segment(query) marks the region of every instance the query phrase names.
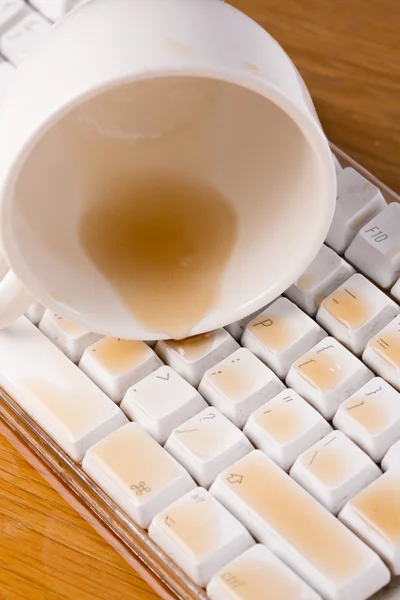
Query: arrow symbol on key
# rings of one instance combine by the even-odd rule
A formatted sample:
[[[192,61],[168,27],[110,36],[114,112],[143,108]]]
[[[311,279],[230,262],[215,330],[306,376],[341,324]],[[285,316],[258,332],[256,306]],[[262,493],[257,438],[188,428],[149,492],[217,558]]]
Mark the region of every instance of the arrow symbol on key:
[[[230,475],[227,479],[228,482],[232,484],[239,483],[237,484],[241,484],[243,479],[243,475],[235,474],[230,474]]]

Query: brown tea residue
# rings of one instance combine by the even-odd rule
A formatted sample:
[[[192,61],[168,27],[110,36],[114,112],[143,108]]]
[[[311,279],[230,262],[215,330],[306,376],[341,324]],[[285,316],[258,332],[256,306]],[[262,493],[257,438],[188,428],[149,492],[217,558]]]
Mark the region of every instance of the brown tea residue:
[[[352,507],[360,518],[364,521],[379,535],[386,539],[391,544],[400,544],[400,477],[398,472],[394,472],[389,471],[357,496],[352,502]]]
[[[93,353],[97,361],[101,363],[108,371],[114,374],[122,373],[142,363],[152,355],[152,351],[146,343],[141,341],[125,340],[117,338],[105,337],[90,348],[89,351]]]
[[[383,398],[378,395],[367,397],[364,395],[354,395],[343,404],[343,409],[349,412],[353,420],[357,422],[361,426],[371,435],[375,435],[383,431],[388,425],[390,416],[389,412],[383,402]]]
[[[304,597],[302,586],[300,580],[295,581],[294,577],[288,576],[278,567],[272,564],[268,564],[259,560],[252,560],[249,558],[243,558],[228,566],[226,571],[219,576],[220,581],[223,582],[223,586],[227,588],[229,596],[233,600],[253,600],[266,597],[266,590],[268,594],[267,598],[271,600],[302,600]]]
[[[208,183],[168,173],[146,173],[112,185],[109,189],[104,189],[102,195],[90,203],[82,216],[80,226],[80,240],[88,256],[113,287],[136,320],[149,330],[176,339],[184,338],[192,329],[213,307],[218,299],[221,278],[235,243],[237,234],[237,218],[234,210],[218,190]]]
[[[288,443],[298,437],[304,431],[304,423],[296,410],[293,410],[292,403],[281,402],[282,403],[271,405],[267,403],[262,414],[259,413],[257,420],[260,426],[280,444]]]
[[[234,487],[229,482],[230,471],[226,471],[226,478],[230,493],[234,494],[250,508],[264,522],[268,523],[271,530],[275,532],[277,538],[282,537],[293,551],[304,557],[304,561],[320,571],[322,575],[334,581],[345,581],[366,568],[370,558],[365,546],[345,527],[292,479],[271,461],[261,454],[256,455],[252,453],[235,465],[235,473],[243,477],[241,484]]]
[[[321,355],[316,352],[307,355],[296,363],[296,370],[301,377],[315,389],[319,391],[324,392],[333,389],[341,383],[347,375],[347,371],[334,354],[336,353]]]
[[[296,340],[297,336],[297,332],[291,324],[289,319],[285,319],[271,313],[263,313],[250,325],[253,335],[255,336],[268,348],[273,352],[279,352],[284,350]]]
[[[373,315],[374,310],[373,307],[365,297],[360,295],[359,291],[349,288],[341,288],[332,294],[322,302],[322,307],[324,308],[347,329],[352,330],[357,330],[367,323]]]
[[[340,448],[335,447],[334,437],[323,446],[319,445],[317,449],[313,448],[303,455],[303,461],[319,481],[328,486],[338,486],[344,483],[351,473],[353,465],[350,461],[346,460],[346,456]]]
[[[394,369],[399,371],[400,367],[400,335],[393,332],[384,333],[384,330],[375,336],[370,343],[372,348],[378,356],[382,359]]]
[[[218,515],[215,504],[211,498],[205,495],[200,491],[195,490],[191,495],[180,502],[172,505],[164,512],[165,516],[161,525],[164,529],[164,533],[174,540],[176,544],[180,546],[184,553],[189,555],[194,561],[198,561],[215,549],[219,542],[220,537]]]

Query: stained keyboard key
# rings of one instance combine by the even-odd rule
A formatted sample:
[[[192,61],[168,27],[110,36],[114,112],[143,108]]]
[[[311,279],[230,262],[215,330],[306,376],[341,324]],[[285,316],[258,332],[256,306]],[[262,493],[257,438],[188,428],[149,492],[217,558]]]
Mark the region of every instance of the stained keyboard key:
[[[334,431],[303,453],[296,461],[290,472],[291,476],[331,512],[337,514],[349,499],[381,475],[380,469],[363,451],[340,431]]]
[[[400,204],[393,203],[367,223],[359,232],[346,252],[346,258],[381,287],[387,289],[395,283],[400,273]]]
[[[225,328],[235,340],[239,342],[243,334],[248,323],[252,320],[266,308],[263,308],[247,316],[240,320],[226,326]]]
[[[388,564],[395,575],[400,575],[400,468],[390,470],[351,500],[346,505],[338,517],[353,530],[373,548]]]
[[[289,470],[298,456],[309,447],[329,433],[332,429],[326,420],[308,403],[293,390],[286,389],[251,415],[243,430],[245,434],[255,446],[266,454],[284,470]]]
[[[233,516],[212,496],[202,488],[197,488],[172,504],[155,517],[149,528],[149,536],[198,586],[205,587],[213,575],[222,567],[242,552],[253,545],[254,541],[248,532],[238,520]]]
[[[208,406],[196,389],[168,366],[163,366],[158,369],[137,383],[128,390],[121,404],[121,408],[130,419],[140,424],[157,442],[164,444],[174,428],[180,425]]]
[[[295,390],[321,413],[328,420],[332,418],[340,405],[344,401],[374,376],[369,369],[334,338],[328,337],[323,340],[293,364],[286,379],[287,385]]]
[[[383,378],[400,391],[400,317],[397,317],[373,337],[368,344],[363,354],[363,360],[375,373]]]
[[[206,372],[199,386],[199,391],[209,403],[217,408],[220,412],[226,416],[238,427],[243,427],[251,413],[284,389],[284,385],[273,372],[248,350],[241,348]]]
[[[380,462],[385,454],[396,441],[400,439],[400,394],[383,379],[377,377],[372,379],[340,406],[333,420],[334,426],[341,430],[361,448],[376,462]]]
[[[79,363],[79,367],[113,400],[119,404],[129,387],[133,385],[160,367],[162,363],[151,348],[145,342],[124,340],[119,338],[105,337],[88,348],[84,353]]]
[[[100,340],[103,336],[93,333],[78,325],[68,320],[49,310],[46,310],[39,324],[39,328],[57,347],[61,349],[72,362],[79,362],[85,350],[97,341]]]
[[[333,336],[357,355],[361,355],[371,337],[374,335],[393,319],[400,311],[400,307],[366,278],[359,274],[355,274],[323,301],[317,315],[318,322]]]
[[[183,467],[171,456],[148,434],[138,425],[131,422],[124,426],[89,449],[84,458],[82,465],[85,472],[102,488],[105,493],[141,527],[147,528],[156,514],[177,499],[195,487],[195,483]]]
[[[248,324],[242,339],[242,343],[276,373],[279,377],[284,378],[293,362],[327,335],[317,324],[294,304],[286,298],[279,298]]]
[[[284,294],[310,316],[314,317],[322,301],[354,274],[354,269],[348,263],[329,247],[323,245],[318,254],[311,264],[303,274]]]
[[[219,472],[241,458],[254,449],[252,445],[243,433],[214,407],[209,407],[174,430],[165,445],[165,449],[183,465],[201,487],[209,487]]]
[[[268,549],[261,544],[257,544],[229,563],[215,575],[207,586],[207,593],[211,600],[265,600],[268,593],[268,600],[320,600],[320,596],[314,591]]]
[[[365,600],[389,582],[390,576],[388,569],[377,555],[261,451],[255,450],[220,474],[210,489],[211,493],[246,526],[255,539],[264,544],[327,600]]]
[[[195,336],[178,341],[158,341],[156,348],[156,352],[162,359],[166,363],[194,386],[197,387],[206,371],[240,347],[230,334],[224,329],[219,329],[208,333]]]
[[[74,461],[80,462],[88,448],[128,421],[120,409],[64,355],[25,317],[21,317],[17,322],[0,331],[0,385]]]
[[[386,207],[386,203],[379,189],[371,183],[351,167],[347,167],[340,172],[337,177],[337,201],[334,215],[331,226],[326,239],[326,243],[338,253],[343,253],[360,229],[378,213]]]

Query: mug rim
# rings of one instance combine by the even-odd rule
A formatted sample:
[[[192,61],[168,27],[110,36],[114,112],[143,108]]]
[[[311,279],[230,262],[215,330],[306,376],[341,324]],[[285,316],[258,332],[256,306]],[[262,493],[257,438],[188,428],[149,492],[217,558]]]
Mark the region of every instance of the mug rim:
[[[296,269],[286,269],[282,277],[262,293],[243,304],[230,310],[228,320],[224,325],[241,319],[258,310],[277,297],[299,277],[313,260],[324,241],[333,217],[336,194],[336,180],[333,160],[328,141],[319,125],[306,110],[299,107],[274,85],[254,74],[239,71],[231,67],[203,66],[155,69],[114,78],[100,83],[66,100],[37,125],[31,134],[28,141],[22,146],[10,165],[1,190],[0,215],[0,237],[3,253],[11,269],[17,277],[32,293],[34,297],[55,312],[61,310],[66,317],[93,331],[93,324],[81,314],[65,304],[59,303],[36,277],[26,263],[22,261],[18,242],[13,238],[9,224],[12,220],[13,191],[22,168],[38,143],[53,126],[69,113],[85,102],[109,90],[126,84],[158,78],[179,77],[194,77],[217,80],[240,86],[260,95],[280,108],[298,127],[325,172],[324,183],[327,193],[322,195],[326,206],[320,217],[318,228],[313,228],[314,238],[300,263],[296,262]],[[191,335],[222,327],[217,311],[211,309],[192,330]],[[163,339],[149,332],[145,334],[145,328],[135,321],[131,321],[137,324],[137,331],[143,331],[142,339]],[[112,335],[111,331],[107,332],[107,328],[103,328],[106,334]],[[202,322],[207,322],[207,327],[201,326]]]

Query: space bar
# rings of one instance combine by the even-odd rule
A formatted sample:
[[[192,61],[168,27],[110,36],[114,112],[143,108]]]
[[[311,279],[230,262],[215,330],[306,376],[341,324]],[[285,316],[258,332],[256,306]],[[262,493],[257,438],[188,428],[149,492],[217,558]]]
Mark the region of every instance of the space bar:
[[[329,600],[365,600],[389,582],[390,573],[379,557],[310,495],[265,455],[257,449],[220,474],[210,489],[211,493],[241,521],[258,541],[265,544],[324,597]]]
[[[87,449],[104,437],[128,421],[120,409],[75,365],[24,316],[10,326],[0,331],[0,387],[53,438],[58,445],[76,462],[81,462]]]

